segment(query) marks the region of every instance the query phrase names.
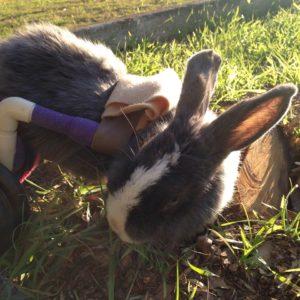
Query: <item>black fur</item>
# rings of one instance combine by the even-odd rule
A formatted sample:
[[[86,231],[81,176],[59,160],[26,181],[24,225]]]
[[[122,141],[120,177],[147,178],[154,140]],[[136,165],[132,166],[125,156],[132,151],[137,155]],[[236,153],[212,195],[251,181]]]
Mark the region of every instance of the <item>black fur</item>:
[[[125,67],[121,61],[115,57],[109,49],[100,44],[96,45],[78,39],[68,31],[52,25],[31,25],[23,32],[18,34],[11,38],[0,42],[0,99],[11,96],[19,96],[51,109],[71,115],[87,118],[92,120],[99,121],[107,100],[120,75],[125,72]],[[111,158],[97,154],[88,149],[82,149],[78,144],[63,136],[45,129],[23,124],[19,130],[24,139],[45,158],[56,161],[85,176],[95,178],[99,169],[105,169]]]

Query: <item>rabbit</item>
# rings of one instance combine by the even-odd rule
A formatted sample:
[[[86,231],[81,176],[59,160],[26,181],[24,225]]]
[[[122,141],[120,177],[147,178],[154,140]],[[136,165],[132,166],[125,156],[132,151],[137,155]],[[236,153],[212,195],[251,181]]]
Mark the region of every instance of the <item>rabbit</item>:
[[[151,242],[172,245],[185,241],[191,241],[198,234],[205,232],[206,227],[212,223],[232,199],[239,168],[241,150],[262,136],[278,123],[286,113],[297,90],[293,84],[280,85],[261,95],[245,101],[241,101],[219,116],[217,116],[208,109],[209,102],[213,93],[221,60],[213,50],[204,50],[191,57],[188,61],[179,102],[175,113],[170,117],[153,124],[138,135],[138,139],[134,138],[128,146],[128,151],[118,156],[112,164],[108,178],[108,188],[109,192],[106,202],[107,219],[111,227],[124,242],[131,243]]]
[[[28,124],[19,124],[19,134],[31,148],[40,153],[41,157],[54,161],[84,177],[95,178],[102,172],[107,176],[108,195],[106,201],[106,216],[111,227],[123,241],[130,243],[153,242],[179,242],[191,238],[205,229],[231,200],[238,172],[240,151],[260,137],[278,123],[286,112],[297,89],[292,85],[280,85],[262,95],[249,100],[240,102],[218,117],[208,109],[209,102],[214,90],[221,61],[220,57],[212,50],[203,50],[190,58],[187,65],[180,99],[177,107],[135,134],[124,148],[114,156],[104,155],[82,147],[62,135]],[[83,117],[99,122],[106,102],[119,79],[126,73],[126,67],[110,50],[101,44],[94,44],[80,39],[68,31],[55,26],[42,24],[30,26],[23,32],[0,43],[0,99],[11,96],[18,96],[28,99],[48,108],[71,115]]]
[[[27,26],[24,30],[5,40],[0,41],[0,101],[7,97],[16,96],[24,98],[46,107],[62,113],[87,118],[99,122],[106,102],[119,78],[126,73],[126,68],[123,62],[114,55],[112,51],[101,43],[96,44],[76,37],[72,32],[51,24],[34,24]],[[39,153],[41,157],[58,163],[74,173],[90,179],[96,178],[109,167],[112,157],[105,155],[101,155],[81,146],[70,139],[48,130],[29,124],[20,124],[18,132],[28,147]]]

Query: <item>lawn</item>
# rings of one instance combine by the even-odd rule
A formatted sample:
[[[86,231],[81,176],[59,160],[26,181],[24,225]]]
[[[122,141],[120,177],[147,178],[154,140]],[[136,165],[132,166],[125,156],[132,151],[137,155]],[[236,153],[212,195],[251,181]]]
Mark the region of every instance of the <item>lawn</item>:
[[[188,0],[124,0],[120,1],[114,0],[71,0],[0,0],[0,37],[7,36],[23,25],[29,22],[51,22],[57,25],[64,26],[71,28],[76,28],[80,26],[92,24],[105,21],[110,21],[113,19],[126,16],[155,10],[173,5],[186,3]]]
[[[208,231],[208,240],[198,239],[196,243],[182,246],[171,252],[156,248],[149,245],[129,246],[122,243],[108,228],[104,216],[103,192],[105,185],[93,186],[81,179],[66,173],[57,166],[48,162],[42,165],[26,184],[33,208],[33,212],[19,239],[15,241],[13,248],[0,258],[0,269],[21,291],[32,299],[216,299],[295,299],[300,296],[300,215],[286,210],[286,197],[282,198],[282,209],[272,218],[267,220],[230,210],[220,216],[219,221]],[[168,43],[154,43],[144,40],[134,48],[116,52],[125,63],[130,72],[143,75],[153,74],[166,67],[172,67],[182,76],[187,58],[195,52],[205,48],[213,48],[221,55],[223,61],[212,105],[213,109],[221,111],[225,102],[234,102],[251,94],[259,93],[280,83],[291,82],[300,87],[300,1],[297,0],[291,9],[283,10],[262,20],[246,20],[235,11],[222,19],[212,19],[201,29],[196,29],[193,33]],[[5,3],[8,11],[10,1],[1,1]],[[88,23],[96,20],[89,16]],[[4,29],[2,33],[8,33],[10,29]],[[51,1],[52,5],[61,1]],[[15,26],[23,23],[16,21]],[[63,23],[71,26],[72,22]],[[289,122],[290,115],[284,122]]]

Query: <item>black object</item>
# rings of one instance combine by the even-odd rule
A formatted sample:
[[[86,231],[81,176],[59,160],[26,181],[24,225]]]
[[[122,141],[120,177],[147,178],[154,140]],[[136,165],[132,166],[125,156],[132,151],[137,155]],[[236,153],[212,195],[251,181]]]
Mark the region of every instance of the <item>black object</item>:
[[[29,207],[26,195],[22,185],[18,181],[17,177],[4,166],[0,163],[0,255],[9,248],[12,242],[12,238],[15,230],[22,222],[28,218],[29,214]]]

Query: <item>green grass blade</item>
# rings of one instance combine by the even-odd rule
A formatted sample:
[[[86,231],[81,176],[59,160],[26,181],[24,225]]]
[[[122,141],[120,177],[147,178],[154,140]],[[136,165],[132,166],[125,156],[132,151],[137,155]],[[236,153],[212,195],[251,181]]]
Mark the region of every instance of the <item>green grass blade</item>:
[[[220,233],[213,229],[210,229],[211,232],[222,240],[230,250],[235,257],[237,258],[237,256],[234,250],[228,242]]]
[[[217,275],[207,270],[205,270],[195,266],[188,261],[187,262],[188,266],[194,271],[200,275],[208,277],[213,276],[217,276]]]
[[[179,272],[180,274],[179,269],[179,262],[177,259],[176,266],[176,298],[174,299],[179,300],[180,298],[180,277]]]

